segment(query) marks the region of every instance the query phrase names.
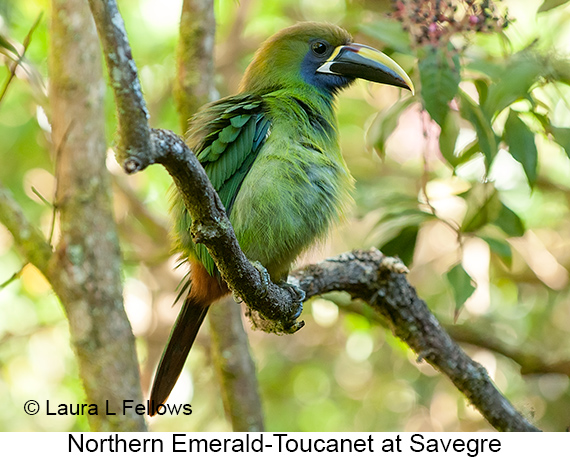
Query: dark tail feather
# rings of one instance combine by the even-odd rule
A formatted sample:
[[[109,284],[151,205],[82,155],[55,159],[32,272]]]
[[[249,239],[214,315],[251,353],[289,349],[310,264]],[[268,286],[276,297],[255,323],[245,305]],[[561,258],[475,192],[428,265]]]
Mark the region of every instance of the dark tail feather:
[[[154,415],[158,405],[166,401],[179,377],[190,350],[194,342],[200,327],[207,313],[209,306],[205,306],[193,297],[189,296],[185,301],[181,311],[177,318],[171,333],[166,347],[162,355],[157,371],[155,375],[150,396],[150,416]]]

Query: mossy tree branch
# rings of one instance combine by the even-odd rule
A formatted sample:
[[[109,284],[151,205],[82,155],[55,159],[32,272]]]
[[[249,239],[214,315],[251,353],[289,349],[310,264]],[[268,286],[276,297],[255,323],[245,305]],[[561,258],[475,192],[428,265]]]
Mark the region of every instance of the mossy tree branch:
[[[38,228],[32,225],[23,212],[20,206],[9,191],[0,182],[0,221],[14,237],[15,245],[25,259],[36,267],[47,277],[49,264],[52,256],[52,248],[43,234]]]
[[[405,278],[403,265],[374,249],[369,251],[355,251],[294,271],[292,275],[309,297],[331,291],[346,291],[355,299],[361,299],[367,303],[384,318],[395,335],[401,339],[418,354],[419,359],[425,360],[449,378],[454,384],[482,414],[492,426],[501,431],[539,431],[536,427],[527,421],[498,390],[483,367],[468,357],[462,349],[454,342]]]

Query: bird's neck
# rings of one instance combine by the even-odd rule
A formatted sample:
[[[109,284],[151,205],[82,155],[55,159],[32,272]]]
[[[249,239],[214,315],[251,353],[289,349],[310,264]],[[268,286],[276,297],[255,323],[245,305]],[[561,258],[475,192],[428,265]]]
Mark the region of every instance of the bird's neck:
[[[273,121],[273,128],[278,130],[277,123],[292,132],[297,132],[299,137],[309,139],[330,152],[338,150],[338,131],[334,109],[334,99],[310,88],[303,87],[289,88],[272,92],[263,96],[270,116]]]
[[[312,110],[317,112],[322,115],[329,117],[334,117],[334,113],[336,98],[336,94],[305,84],[301,85],[288,87],[274,92],[276,96],[284,96],[293,98],[300,101]]]

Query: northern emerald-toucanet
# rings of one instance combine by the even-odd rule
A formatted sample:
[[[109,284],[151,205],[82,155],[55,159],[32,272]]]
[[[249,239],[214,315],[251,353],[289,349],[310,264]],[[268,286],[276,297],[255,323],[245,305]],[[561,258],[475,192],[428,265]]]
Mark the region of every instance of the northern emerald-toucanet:
[[[239,93],[206,105],[191,119],[187,142],[203,166],[226,209],[241,248],[248,258],[264,265],[274,283],[284,281],[291,265],[300,253],[325,234],[331,224],[337,220],[348,202],[353,183],[339,147],[334,104],[336,94],[358,78],[414,90],[410,78],[392,59],[370,47],[353,43],[350,35],[344,29],[330,24],[307,22],[284,29],[267,40],[256,53],[241,82]],[[150,398],[153,409],[166,400],[177,380],[209,306],[216,300],[229,292],[205,246],[193,242],[190,232],[192,221],[179,194],[175,194],[173,205],[177,249],[190,264],[189,291],[172,331],[155,376]]]

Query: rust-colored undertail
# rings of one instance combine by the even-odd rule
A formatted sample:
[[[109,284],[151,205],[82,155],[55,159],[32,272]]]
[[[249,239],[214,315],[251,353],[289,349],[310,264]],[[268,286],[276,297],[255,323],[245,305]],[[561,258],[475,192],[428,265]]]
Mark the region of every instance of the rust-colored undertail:
[[[190,269],[191,290],[184,303],[171,332],[167,345],[162,355],[154,380],[150,396],[151,416],[155,414],[157,406],[166,401],[178,379],[202,323],[211,304],[229,292],[226,284],[214,277],[209,275],[201,263],[192,261]]]

